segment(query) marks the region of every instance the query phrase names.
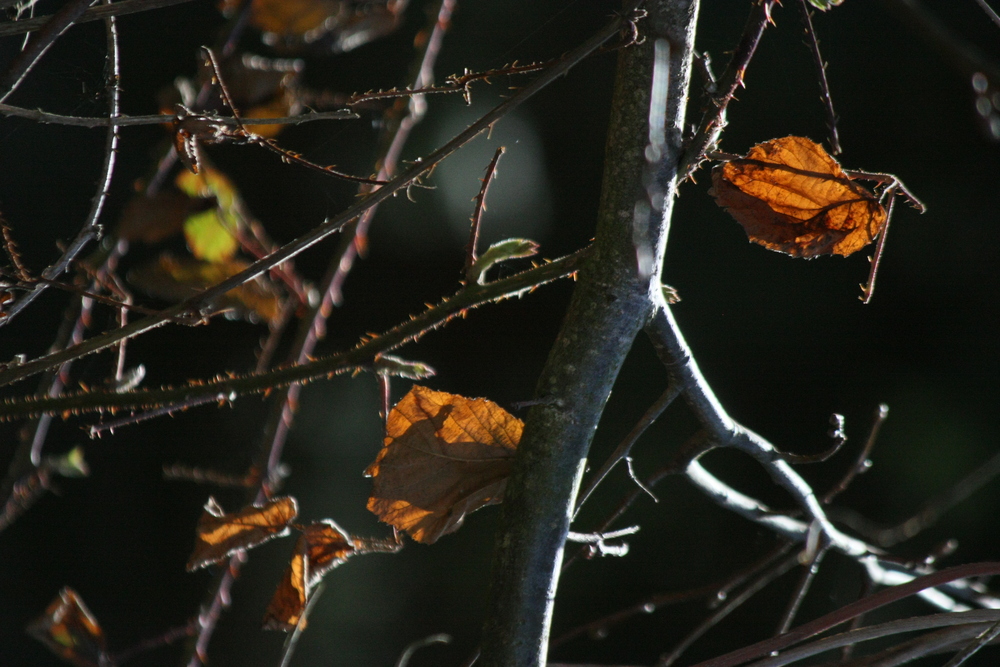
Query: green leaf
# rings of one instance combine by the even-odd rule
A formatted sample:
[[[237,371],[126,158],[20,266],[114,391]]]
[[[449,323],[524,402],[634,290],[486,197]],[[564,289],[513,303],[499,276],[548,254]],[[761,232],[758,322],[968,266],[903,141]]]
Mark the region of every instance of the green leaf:
[[[221,173],[205,164],[198,175],[187,171],[180,172],[176,180],[176,185],[189,196],[199,198],[214,197],[217,202],[217,208],[197,213],[186,218],[184,225],[184,232],[189,247],[194,257],[210,262],[220,262],[232,259],[239,247],[236,234],[240,219],[236,211],[239,203],[239,195],[233,183]]]
[[[234,234],[236,225],[229,215],[220,216],[219,210],[209,210],[188,217],[184,223],[184,232],[188,246],[195,257],[210,262],[218,262],[227,260],[233,257],[239,246]]]
[[[818,9],[825,11],[835,6],[842,4],[843,0],[809,0],[810,4],[811,4]]]
[[[498,242],[490,246],[471,266],[467,274],[467,279],[471,283],[485,284],[485,273],[495,264],[512,259],[534,256],[538,250],[538,244],[532,240],[520,238],[513,238]]]
[[[84,459],[82,447],[76,446],[66,454],[59,456],[46,457],[46,463],[53,472],[63,477],[67,477],[80,478],[89,476],[89,468]]]

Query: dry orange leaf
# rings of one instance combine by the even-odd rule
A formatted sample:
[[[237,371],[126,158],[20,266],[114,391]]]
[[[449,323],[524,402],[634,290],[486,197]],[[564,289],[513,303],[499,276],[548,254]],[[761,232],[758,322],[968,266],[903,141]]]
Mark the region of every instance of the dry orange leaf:
[[[887,218],[886,211],[870,192],[849,178],[840,166],[821,146],[806,138],[791,136],[764,142],[753,147],[745,158],[731,160],[716,167],[712,172],[713,186],[709,193],[745,228],[750,240],[769,249],[798,257],[809,258],[825,254],[850,255],[871,243],[883,229]]]
[[[107,659],[103,632],[96,620],[75,591],[69,587],[64,587],[42,616],[28,625],[26,629],[29,634],[39,640],[60,657],[79,667],[97,667],[107,663]]]
[[[398,544],[352,537],[332,520],[324,519],[304,528],[303,533],[297,541],[292,559],[265,613],[264,628],[286,631],[304,628],[306,624],[304,617],[308,603],[315,588],[327,573],[345,562],[349,557],[363,553],[396,551],[400,548]]]
[[[221,561],[237,551],[251,548],[288,533],[288,525],[298,515],[297,501],[291,497],[275,498],[261,505],[250,505],[235,513],[226,514],[215,500],[210,497],[197,524],[195,548],[185,568],[190,572]]]
[[[414,385],[410,392],[393,408],[388,417],[384,445],[375,461],[366,469],[366,475],[374,478],[373,493],[366,506],[382,520],[405,532],[418,542],[433,543],[443,535],[458,530],[467,514],[483,506],[501,502],[512,459],[523,429],[523,423],[494,403],[484,399],[471,399]]]

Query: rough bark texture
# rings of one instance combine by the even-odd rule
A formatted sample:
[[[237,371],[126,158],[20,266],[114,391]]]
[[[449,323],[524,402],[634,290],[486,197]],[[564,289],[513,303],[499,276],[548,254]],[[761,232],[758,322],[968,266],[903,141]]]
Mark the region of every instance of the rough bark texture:
[[[663,0],[646,4],[650,17],[639,24],[645,42],[620,52],[606,153],[604,179],[593,252],[580,272],[567,315],[536,387],[536,397],[545,402],[530,410],[502,507],[480,665],[499,667],[545,665],[552,610],[566,535],[591,440],[622,364],[636,336],[653,312],[652,291],[660,289],[659,278],[671,212],[689,80],[691,52],[699,0]],[[654,63],[654,44],[663,37],[670,45],[670,77],[664,157],[657,170],[650,170],[644,153],[649,141],[650,90]],[[653,214],[646,235],[654,251],[651,279],[640,280],[632,234],[636,204],[647,200],[644,176],[657,182],[659,192],[664,193],[663,215]]]

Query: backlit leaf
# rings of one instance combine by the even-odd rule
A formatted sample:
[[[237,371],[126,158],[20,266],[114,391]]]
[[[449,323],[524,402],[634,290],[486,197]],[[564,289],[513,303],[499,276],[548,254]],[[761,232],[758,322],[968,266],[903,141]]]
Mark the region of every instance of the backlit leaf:
[[[288,524],[294,520],[298,512],[297,503],[293,497],[275,498],[261,505],[250,505],[235,513],[226,514],[214,499],[210,497],[197,524],[195,547],[186,567],[189,572],[220,562],[237,551],[251,548],[288,533]]]
[[[367,506],[380,520],[406,532],[418,542],[433,543],[441,536],[458,529],[467,514],[483,506],[501,502],[513,455],[522,433],[523,423],[492,402],[484,399],[471,399],[414,385],[410,392],[393,408],[388,417],[383,448],[365,473],[374,479],[373,491]]]
[[[96,620],[75,591],[69,587],[64,587],[42,616],[27,626],[27,632],[40,641],[60,657],[79,667],[97,667],[102,666],[107,663],[104,634]]]
[[[309,601],[319,583],[326,574],[345,562],[350,556],[376,552],[393,552],[401,548],[401,544],[361,538],[353,538],[331,519],[325,519],[306,526],[297,542],[292,559],[265,613],[264,628],[288,631],[305,627],[303,616]]]
[[[239,222],[234,209],[238,201],[238,194],[232,182],[221,173],[207,165],[202,165],[197,174],[187,170],[181,171],[176,180],[177,186],[190,197],[214,197],[217,202],[217,207],[190,215],[185,220],[183,227],[188,246],[195,257],[210,262],[217,262],[232,258],[239,246],[236,236],[236,232]]]
[[[128,277],[129,281],[150,295],[171,301],[182,301],[197,293],[217,284],[248,267],[249,263],[236,259],[212,263],[184,257],[175,257],[169,254],[162,254],[155,262],[141,266],[129,272]],[[222,311],[229,311],[243,317],[262,320],[270,324],[276,321],[280,313],[281,303],[277,290],[265,276],[258,277],[231,290],[215,302],[215,307]]]
[[[750,240],[767,248],[796,257],[809,258],[825,254],[850,255],[871,243],[884,228],[887,213],[872,194],[847,176],[836,161],[819,145],[806,138],[790,136],[765,142],[753,147],[746,157],[722,163],[712,171],[713,185],[710,193],[745,229]]]

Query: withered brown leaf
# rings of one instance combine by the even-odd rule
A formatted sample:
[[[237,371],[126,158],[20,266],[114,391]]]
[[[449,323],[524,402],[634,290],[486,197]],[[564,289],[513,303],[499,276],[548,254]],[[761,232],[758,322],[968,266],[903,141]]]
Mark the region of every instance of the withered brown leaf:
[[[43,615],[28,625],[26,629],[29,634],[43,643],[57,655],[78,667],[98,667],[106,663],[105,641],[102,629],[77,593],[71,587],[64,587],[46,610]]]
[[[406,532],[418,542],[433,543],[443,535],[458,530],[467,514],[483,506],[501,502],[513,455],[522,433],[523,423],[494,403],[484,399],[471,399],[414,385],[410,392],[393,408],[388,417],[383,448],[365,473],[374,478],[373,492],[367,506],[380,520]]]
[[[226,514],[215,500],[210,497],[197,524],[195,547],[186,567],[189,572],[221,561],[237,551],[251,548],[288,533],[288,526],[298,514],[297,501],[291,497],[275,498],[261,505],[250,505],[235,513]]]
[[[296,544],[292,559],[265,613],[264,628],[287,631],[305,627],[306,622],[303,615],[316,587],[327,573],[344,563],[351,556],[374,552],[391,552],[400,549],[400,544],[361,538],[353,538],[331,519],[324,519],[305,527]]]
[[[764,142],[753,147],[745,157],[722,163],[712,171],[713,185],[709,192],[745,229],[750,240],[769,249],[796,257],[809,258],[825,254],[850,255],[872,242],[883,229],[887,217],[885,209],[868,190],[851,180],[837,162],[819,145],[807,138],[789,136]]]

